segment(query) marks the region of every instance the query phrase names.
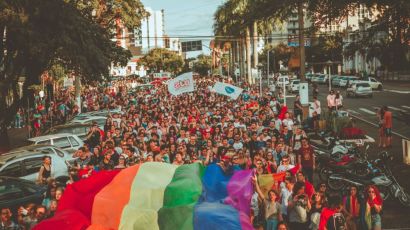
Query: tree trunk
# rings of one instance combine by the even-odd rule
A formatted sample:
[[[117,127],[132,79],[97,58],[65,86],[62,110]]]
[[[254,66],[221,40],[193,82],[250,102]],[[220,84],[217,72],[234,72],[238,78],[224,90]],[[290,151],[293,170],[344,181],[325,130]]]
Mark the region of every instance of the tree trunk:
[[[257,51],[258,45],[258,40],[259,42],[258,35],[258,30],[257,23],[256,20],[253,24],[253,68],[257,69],[258,63],[258,49]]]
[[[299,39],[300,67],[300,78],[302,82],[305,81],[305,48],[304,43],[305,45],[304,32],[304,18],[303,7],[303,3],[301,0],[298,5],[298,14],[299,34]]]
[[[244,59],[245,61],[244,42],[242,37],[240,40],[240,42],[238,48],[239,61],[240,77],[242,82],[242,79],[243,78],[245,78],[245,66]],[[243,81],[244,83],[246,80]]]
[[[249,84],[253,84],[253,82],[251,70],[251,49],[250,34],[250,30],[249,26],[247,27],[246,28],[246,63],[247,75],[247,79]]]

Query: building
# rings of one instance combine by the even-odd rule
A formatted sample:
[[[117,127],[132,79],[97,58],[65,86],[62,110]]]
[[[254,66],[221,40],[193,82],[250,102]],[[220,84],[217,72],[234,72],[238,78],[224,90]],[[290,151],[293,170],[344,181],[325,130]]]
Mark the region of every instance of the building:
[[[343,22],[342,25],[344,25],[345,33],[343,40],[344,47],[344,51],[349,44],[356,41],[361,38],[367,29],[368,29],[373,25],[378,13],[369,11],[366,7],[361,5],[354,10],[353,10]],[[353,57],[343,57],[343,65],[342,69],[344,73],[351,74],[361,73],[364,72],[370,74],[375,74],[377,70],[381,65],[380,61],[376,58],[372,58],[370,61],[366,56],[366,51],[362,52],[356,51]],[[384,37],[386,35],[382,32],[379,32],[374,39],[379,39]]]
[[[122,25],[120,20],[117,21],[117,26],[116,37],[112,40],[117,42],[117,45],[130,50],[133,56],[131,60],[128,63],[126,67],[119,67],[112,64],[110,71],[110,74],[114,76],[126,76],[132,74],[144,76],[148,73],[143,66],[139,66],[138,62],[141,57],[146,54],[152,49],[157,48],[166,48],[176,52],[181,55],[182,54],[180,42],[178,38],[171,38],[165,34],[165,23],[164,10],[159,11],[155,11],[150,8],[145,8],[149,12],[149,16],[141,21],[141,27],[130,31]]]

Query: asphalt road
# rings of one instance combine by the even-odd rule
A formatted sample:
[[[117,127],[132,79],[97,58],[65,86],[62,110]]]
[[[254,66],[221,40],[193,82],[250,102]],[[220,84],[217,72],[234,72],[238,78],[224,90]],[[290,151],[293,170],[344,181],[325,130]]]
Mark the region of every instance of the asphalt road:
[[[387,151],[394,155],[394,161],[391,165],[392,171],[399,183],[406,191],[410,193],[410,165],[403,164],[402,139],[410,139],[410,120],[405,121],[397,119],[401,110],[410,115],[410,83],[386,83],[383,91],[374,91],[373,98],[347,98],[344,89],[335,88],[334,90],[340,90],[344,98],[344,109],[349,112],[357,126],[363,129],[368,135],[377,140],[378,136],[376,109],[383,105],[389,106],[393,114],[393,130],[395,134],[393,137],[393,147],[388,149],[379,148],[376,143],[370,145],[369,154],[369,158],[376,158],[381,151]],[[409,218],[410,208],[403,207],[397,200],[390,198],[384,205],[384,209],[382,217],[382,221],[383,229],[410,229],[410,220]],[[322,110],[326,108],[326,97],[329,90],[328,86],[319,85],[319,99],[321,102]],[[289,108],[293,109],[294,95],[289,95],[287,102]],[[312,102],[311,91],[309,93],[310,100]]]

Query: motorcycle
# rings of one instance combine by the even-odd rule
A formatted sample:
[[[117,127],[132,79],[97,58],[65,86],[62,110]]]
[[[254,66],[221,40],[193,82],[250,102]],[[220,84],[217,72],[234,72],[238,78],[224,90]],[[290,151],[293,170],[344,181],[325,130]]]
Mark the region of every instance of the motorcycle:
[[[387,152],[383,152],[379,155],[379,159],[370,162],[370,164],[374,165],[373,167],[379,170],[373,177],[367,178],[352,177],[352,175],[348,174],[333,174],[329,176],[327,182],[330,189],[337,190],[342,190],[350,185],[354,185],[358,187],[363,189],[369,185],[374,185],[378,187],[381,196],[383,200],[387,200],[391,195],[400,201],[399,202],[405,206],[410,207],[410,197],[399,184],[390,169],[387,165],[387,161],[391,160],[391,156]]]
[[[359,153],[355,152],[350,154],[339,154],[341,155],[333,154],[329,154],[325,152],[321,151],[316,151],[316,162],[319,174],[319,178],[323,181],[327,181],[329,176],[333,174],[347,174],[353,177],[366,178],[373,173],[375,169],[372,166],[366,159],[362,159]],[[367,156],[368,145],[364,155]]]

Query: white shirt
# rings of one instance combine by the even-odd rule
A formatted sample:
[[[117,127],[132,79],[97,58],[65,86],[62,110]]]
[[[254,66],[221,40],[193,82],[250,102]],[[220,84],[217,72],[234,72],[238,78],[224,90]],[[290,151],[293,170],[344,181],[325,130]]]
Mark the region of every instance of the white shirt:
[[[279,165],[277,169],[277,173],[284,172],[289,170],[295,167],[294,165],[288,164],[290,165],[286,165],[280,164],[282,165]]]
[[[283,121],[283,125],[288,127],[288,130],[291,131],[293,130],[293,126],[294,124],[293,120],[288,118],[289,119],[284,119]]]
[[[313,108],[315,112],[319,115],[321,114],[321,104],[319,100],[316,100],[313,104]]]
[[[281,197],[281,213],[285,215],[287,215],[287,210],[289,197],[292,195],[292,191],[290,191],[286,188],[283,188],[281,191],[282,196]]]

